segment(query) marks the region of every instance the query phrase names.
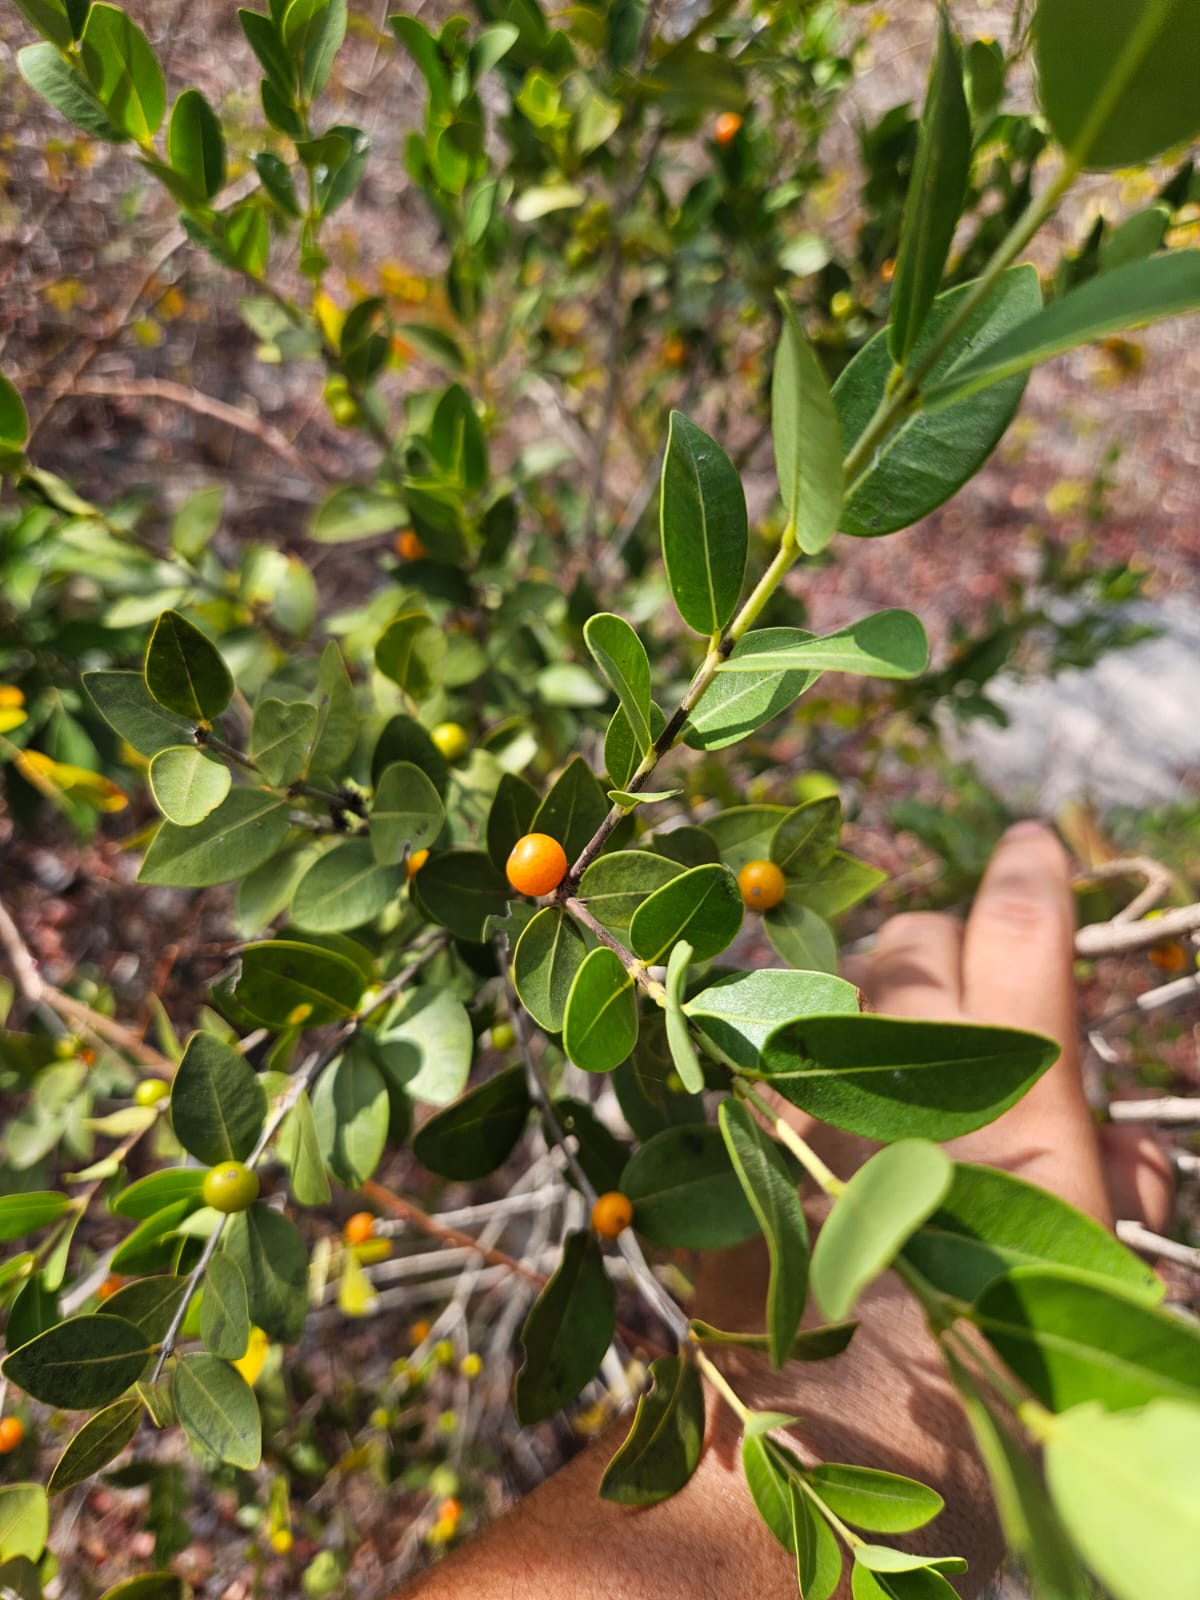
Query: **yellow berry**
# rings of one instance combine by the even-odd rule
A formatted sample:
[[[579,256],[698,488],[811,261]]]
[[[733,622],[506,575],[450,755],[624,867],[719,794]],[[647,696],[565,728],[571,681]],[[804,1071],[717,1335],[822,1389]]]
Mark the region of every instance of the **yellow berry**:
[[[240,1161],[225,1161],[211,1168],[204,1178],[201,1192],[205,1204],[218,1211],[228,1214],[244,1211],[258,1198],[260,1186],[257,1174]]]
[[[592,1211],[591,1223],[596,1233],[605,1238],[615,1238],[631,1224],[633,1217],[633,1206],[628,1197],[619,1191],[610,1191],[598,1196]]]
[[[563,847],[559,841],[544,833],[530,833],[517,840],[507,860],[506,869],[509,882],[515,891],[535,898],[549,894],[558,887],[568,870],[568,861]]]
[[[469,739],[466,731],[460,724],[453,722],[445,722],[435,725],[430,732],[430,736],[435,746],[448,762],[458,761],[466,754],[469,747]]]
[[[270,1536],[270,1543],[273,1550],[279,1554],[286,1554],[292,1550],[294,1543],[294,1537],[288,1528],[282,1527],[273,1531]]]
[[[483,1366],[482,1358],[476,1352],[471,1352],[462,1359],[459,1368],[461,1375],[469,1379],[473,1379],[479,1375]]]
[[[748,909],[765,912],[778,905],[785,895],[786,882],[783,872],[774,862],[763,859],[749,861],[739,872],[737,882],[745,905]]]
[[[170,1087],[163,1079],[147,1078],[138,1082],[133,1093],[134,1102],[139,1106],[148,1108],[157,1105],[170,1094]]]

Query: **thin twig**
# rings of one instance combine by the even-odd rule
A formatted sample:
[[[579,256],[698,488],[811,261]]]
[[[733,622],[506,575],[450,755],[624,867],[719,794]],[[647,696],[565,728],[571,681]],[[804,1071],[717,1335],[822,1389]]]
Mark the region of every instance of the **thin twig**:
[[[149,398],[166,402],[219,422],[256,440],[320,489],[328,488],[329,478],[277,428],[256,413],[236,407],[188,386],[165,379],[89,379],[78,380],[68,392],[81,396]]]
[[[1200,1273],[1200,1248],[1183,1244],[1157,1234],[1138,1221],[1121,1219],[1115,1223],[1115,1232],[1121,1241],[1144,1255],[1163,1258],[1194,1272]]]
[[[1079,930],[1075,937],[1075,952],[1078,957],[1089,959],[1109,955],[1126,954],[1149,947],[1162,941],[1182,937],[1200,930],[1200,903],[1164,911],[1161,916],[1134,922],[1123,922],[1115,918],[1108,922],[1091,924]]]
[[[1200,1098],[1190,1098],[1170,1096],[1150,1099],[1112,1101],[1108,1108],[1109,1119],[1115,1123],[1146,1122],[1181,1123],[1200,1123]]]
[[[1132,876],[1142,876],[1146,881],[1143,889],[1110,919],[1112,924],[1132,923],[1142,917],[1170,893],[1174,880],[1173,874],[1163,864],[1148,856],[1138,855],[1105,862],[1090,866],[1074,877],[1071,887],[1081,887],[1092,881]]]

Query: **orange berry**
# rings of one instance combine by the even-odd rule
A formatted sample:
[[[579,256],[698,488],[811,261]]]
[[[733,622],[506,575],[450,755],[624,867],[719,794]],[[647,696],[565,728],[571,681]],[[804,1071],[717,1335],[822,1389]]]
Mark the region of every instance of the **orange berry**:
[[[1165,975],[1178,976],[1187,970],[1189,964],[1187,954],[1183,946],[1175,941],[1160,941],[1149,948],[1147,955],[1151,964]]]
[[[419,1319],[410,1326],[409,1337],[414,1345],[418,1345],[424,1342],[431,1330],[431,1323],[426,1319]]]
[[[428,849],[421,849],[410,855],[406,863],[406,877],[410,882],[424,865],[428,859],[430,853]]]
[[[513,889],[522,894],[536,898],[549,894],[557,888],[567,873],[568,863],[565,852],[559,841],[544,833],[530,833],[519,839],[509,855],[506,866],[508,879]]]
[[[883,262],[880,272],[881,281],[885,284],[890,284],[893,280],[895,272],[895,262],[894,258],[889,258]]]
[[[786,881],[780,868],[770,860],[758,859],[748,862],[739,872],[737,881],[745,906],[754,911],[765,912],[778,905],[785,895]]]
[[[717,144],[724,147],[732,143],[742,126],[742,118],[737,112],[724,112],[716,119],[714,134]]]
[[[102,1302],[108,1300],[124,1286],[126,1280],[118,1274],[112,1274],[103,1281],[97,1291],[97,1298]]]
[[[450,1522],[457,1522],[462,1514],[462,1508],[460,1502],[455,1498],[451,1497],[442,1501],[438,1508],[438,1519]]]
[[[427,551],[419,537],[412,528],[401,531],[394,540],[394,548],[397,554],[407,561],[416,561],[426,557]]]
[[[615,1238],[631,1224],[633,1217],[633,1206],[627,1196],[618,1191],[610,1191],[598,1196],[592,1211],[591,1224],[596,1233],[605,1238]]]
[[[364,1243],[370,1238],[374,1230],[375,1218],[373,1214],[364,1211],[352,1215],[347,1221],[343,1230],[343,1237],[348,1244],[357,1245]]]
[[[13,1452],[21,1445],[25,1437],[25,1428],[19,1417],[11,1416],[0,1419],[0,1454],[7,1454]]]
[[[685,366],[688,355],[688,346],[686,342],[679,334],[669,336],[664,342],[663,349],[663,358],[667,365],[676,368]]]

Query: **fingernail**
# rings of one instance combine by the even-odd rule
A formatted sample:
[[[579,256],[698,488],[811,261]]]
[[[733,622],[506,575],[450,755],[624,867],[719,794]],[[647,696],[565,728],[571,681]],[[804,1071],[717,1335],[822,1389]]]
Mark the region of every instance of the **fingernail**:
[[[1011,825],[1005,832],[1003,836],[1004,841],[1020,841],[1044,834],[1047,830],[1045,824],[1038,820],[1030,818],[1021,820]]]

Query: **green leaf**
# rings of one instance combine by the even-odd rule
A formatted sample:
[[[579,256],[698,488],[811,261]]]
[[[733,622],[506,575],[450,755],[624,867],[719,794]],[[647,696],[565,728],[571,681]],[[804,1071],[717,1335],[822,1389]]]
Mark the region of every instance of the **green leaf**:
[[[838,850],[829,862],[811,875],[789,872],[788,897],[827,919],[835,917],[876,891],[887,879],[887,873]]]
[[[478,850],[456,848],[436,853],[426,862],[410,886],[410,891],[431,920],[448,929],[455,937],[473,943],[483,942],[486,937],[486,924],[490,917],[502,918],[506,915],[510,891],[505,877],[495,869],[487,855]]]
[[[201,201],[211,200],[224,186],[226,171],[224,140],[219,120],[200,91],[190,87],[180,94],[172,110],[168,134],[168,157],[171,167],[184,177]]]
[[[625,787],[630,783],[642,760],[642,754],[623,710],[619,706],[609,722],[604,741],[604,763],[610,781],[614,787]],[[656,740],[666,726],[666,719],[657,703],[651,701],[649,721],[651,738]]]
[[[378,864],[370,839],[343,840],[315,860],[296,886],[291,905],[291,918],[298,928],[315,932],[343,931],[359,927],[375,918],[397,897],[405,881],[402,868]]]
[[[19,451],[28,436],[28,419],[23,402],[17,390],[7,378],[0,374],[0,451]]]
[[[25,46],[17,55],[18,69],[28,84],[63,116],[92,137],[115,143],[123,142],[129,136],[111,117],[82,72],[73,68],[51,43]]]
[[[157,619],[148,648],[145,663],[146,686],[157,703],[194,723],[208,721],[220,714],[232,697],[233,681],[227,666],[216,648],[204,633],[177,612],[167,610]]]
[[[894,1534],[907,1532],[923,1526],[941,1512],[944,1499],[933,1489],[911,1478],[875,1469],[851,1465],[823,1464],[811,1469],[807,1476],[822,1500],[835,1515],[854,1526],[871,1531]]]
[[[504,872],[509,855],[518,840],[530,831],[540,800],[537,790],[530,782],[516,773],[505,772],[500,779],[488,816],[486,831],[487,852],[494,866],[499,872]]]
[[[174,1134],[184,1148],[208,1167],[227,1160],[243,1160],[251,1153],[261,1132],[266,1114],[266,1098],[259,1078],[243,1055],[210,1033],[192,1033],[172,1085],[171,1112]]]
[[[907,194],[893,282],[888,340],[890,355],[898,367],[905,364],[937,293],[966,194],[972,155],[971,123],[964,90],[961,48],[953,32],[945,5],[938,5],[938,38],[919,129],[917,148]]]
[[[65,1410],[95,1410],[120,1397],[140,1376],[152,1349],[141,1329],[115,1315],[83,1315],[63,1321],[12,1353],[3,1364],[3,1376],[35,1399]]]
[[[250,1319],[271,1338],[288,1344],[297,1343],[303,1335],[308,1311],[308,1256],[301,1233],[287,1217],[258,1200],[248,1210],[232,1215],[224,1233],[224,1247],[240,1269],[246,1286]]]
[[[571,987],[586,955],[586,944],[574,920],[560,908],[551,906],[538,911],[520,935],[513,957],[513,983],[523,1006],[541,1027],[552,1033],[561,1031]]]
[[[369,816],[370,842],[376,862],[393,864],[401,859],[406,848],[412,853],[431,845],[440,833],[445,821],[445,810],[436,787],[421,769],[409,762],[399,761],[386,766],[378,781]]]
[[[751,1237],[758,1231],[758,1223],[731,1163],[721,1135],[717,1128],[704,1124],[669,1128],[647,1140],[631,1158],[623,1174],[622,1189],[635,1206],[635,1229],[653,1243],[680,1248],[723,1248]]]
[[[144,145],[158,131],[165,113],[166,93],[162,70],[147,38],[130,16],[117,7],[98,0],[89,9],[80,44],[82,60],[90,83],[113,123],[126,135]]]
[[[40,1230],[56,1220],[69,1209],[71,1202],[67,1195],[52,1191],[31,1191],[24,1193],[0,1196],[0,1240],[6,1241],[21,1238]]]
[[[720,749],[737,742],[779,715],[818,680],[820,670],[801,669],[755,668],[747,672],[715,676],[685,723],[683,738],[689,747],[707,750]],[[748,632],[735,646],[728,660],[785,652],[814,638],[810,633],[795,628],[767,628]]]
[[[653,744],[650,726],[651,708],[651,681],[649,661],[644,645],[631,626],[622,618],[610,613],[600,613],[589,618],[584,627],[584,638],[590,653],[619,700],[637,747],[643,755],[649,754]]]
[[[609,1072],[627,1057],[637,1041],[638,1029],[637,1000],[633,980],[615,953],[604,945],[590,952],[579,965],[569,991],[563,1016],[563,1048],[571,1061],[585,1071]]]
[[[852,1600],[956,1600],[956,1591],[935,1568],[921,1565],[919,1557],[905,1557],[909,1565],[900,1571],[887,1570],[876,1575],[862,1559],[856,1559],[852,1572]],[[888,1551],[888,1547],[863,1546],[868,1561],[873,1558],[873,1552]]]
[[[824,1517],[816,1510],[807,1494],[795,1479],[790,1479],[787,1486],[797,1566],[797,1578],[800,1591],[805,1600],[829,1600],[840,1583],[842,1571],[842,1556],[836,1540]]]
[[[272,152],[262,151],[255,154],[253,158],[254,164],[263,188],[285,215],[298,220],[303,214],[297,197],[290,170],[285,162]],[[331,502],[327,500],[317,511],[310,536],[317,540],[318,536],[316,529],[325,508]],[[335,490],[331,500],[344,491]],[[357,486],[346,486],[348,490]]]
[[[880,443],[854,482],[847,485],[840,530],[856,536],[879,536],[909,526],[939,506],[972,477],[994,449],[1021,401],[1025,379],[1017,376],[964,406],[936,414],[920,408]],[[1036,314],[1042,303],[1037,269],[1027,264],[1009,269],[931,368],[925,387],[935,386],[1017,324]],[[850,451],[883,400],[893,365],[883,329],[864,346],[843,371],[833,389],[845,447]],[[974,285],[964,284],[936,298],[910,355],[910,364],[919,364],[928,348],[955,315]]]
[[[713,983],[694,996],[682,1009],[704,1035],[739,1068],[754,1070],[758,1066],[761,1049],[769,1035],[783,1023],[807,1016],[859,1012],[859,993],[853,985],[823,972],[762,968],[749,972],[732,974]]]
[[[264,783],[277,787],[290,783],[305,770],[317,731],[319,714],[316,706],[305,701],[285,701],[269,697],[259,701],[254,710],[250,738],[250,754]]]
[[[376,644],[374,658],[377,669],[415,700],[427,699],[438,688],[441,664],[446,650],[445,635],[426,612],[414,609],[402,612],[388,625]]]
[[[143,1220],[178,1200],[198,1197],[203,1183],[204,1173],[194,1168],[168,1168],[137,1180],[111,1199],[110,1206],[115,1215]]]
[[[704,1073],[689,1032],[687,1020],[682,1009],[681,998],[693,952],[691,945],[682,940],[672,950],[668,961],[664,987],[666,995],[664,1009],[667,1042],[674,1065],[685,1090],[692,1094],[700,1094],[705,1086]]]
[[[335,772],[353,756],[358,737],[359,718],[354,691],[337,643],[331,640],[322,651],[318,672],[319,698],[317,732],[309,764],[310,770],[316,772]],[[377,774],[373,773],[373,781],[377,781]]]
[[[458,1102],[433,1116],[416,1131],[412,1146],[414,1155],[432,1173],[461,1181],[473,1181],[494,1172],[507,1158],[524,1131],[532,1106],[521,1065],[506,1069],[466,1094]]]
[[[218,1252],[212,1258],[205,1270],[203,1282],[203,1296],[200,1307],[200,1335],[207,1349],[215,1356],[236,1361],[246,1355],[251,1329],[245,1282],[236,1263],[228,1253]]]
[[[825,1314],[835,1322],[849,1314],[861,1293],[888,1267],[908,1238],[945,1198],[953,1179],[953,1165],[937,1146],[918,1139],[904,1139],[881,1150],[854,1174],[837,1198],[819,1234],[812,1261],[812,1288]]]
[[[660,511],[663,554],[670,590],[683,621],[698,633],[712,637],[731,619],[740,597],[748,550],[748,525],[744,493],[738,473],[720,446],[680,412],[672,411],[662,469]]]
[[[244,33],[261,65],[279,94],[289,103],[295,90],[296,78],[294,66],[286,51],[272,16],[268,16],[246,9],[239,9],[238,17]]]
[[[53,1469],[47,1485],[48,1494],[54,1495],[85,1481],[117,1457],[137,1432],[144,1410],[140,1397],[132,1396],[117,1401],[90,1418],[69,1442]]]
[[[574,1399],[598,1370],[611,1341],[615,1325],[615,1295],[597,1239],[590,1230],[567,1235],[559,1267],[534,1302],[520,1336],[526,1359],[516,1379],[514,1403],[517,1419],[524,1427],[550,1417]]]
[[[172,1379],[172,1396],[179,1422],[191,1441],[226,1463],[250,1472],[259,1464],[262,1454],[262,1430],[258,1402],[249,1384],[230,1364],[211,1354],[191,1354],[180,1358]]]
[[[829,974],[837,971],[837,951],[833,933],[823,918],[797,898],[786,898],[762,917],[763,929],[777,954],[797,969]]]
[[[997,1413],[997,1407],[947,1345],[941,1351],[974,1434],[976,1447],[986,1469],[1005,1539],[1031,1581],[1033,1592],[1041,1600],[1091,1600],[1093,1589],[1086,1577],[1037,1470],[1025,1450],[1013,1436],[1010,1423]]]
[[[717,672],[732,675],[755,675],[766,671],[836,671],[887,679],[906,679],[920,675],[928,666],[929,652],[925,631],[919,620],[906,610],[893,609],[870,615],[847,628],[821,638],[813,638],[781,648],[763,647],[734,654],[716,668]]]
[[[344,39],[347,25],[347,0],[292,0],[283,15],[282,32],[285,44],[297,62],[301,92],[310,100],[319,95],[327,83],[335,57]]]
[[[246,945],[241,956],[241,974],[233,990],[239,1003],[257,1021],[271,1027],[302,1025],[311,1028],[342,1020],[355,1010],[366,986],[365,973],[348,957],[334,950],[290,940],[272,940]]]
[[[640,1395],[630,1432],[609,1462],[599,1484],[600,1497],[621,1505],[642,1506],[657,1504],[678,1492],[690,1480],[699,1462],[705,1434],[705,1411],[703,1389],[694,1364],[675,1355],[656,1359],[649,1368],[650,1387]]]
[[[38,1484],[20,1483],[0,1487],[0,1561],[6,1562],[22,1557],[30,1561],[39,1560],[45,1547],[48,1534],[48,1507],[46,1491]]]
[[[100,1314],[118,1316],[138,1327],[150,1342],[158,1342],[163,1338],[188,1291],[187,1279],[168,1275],[159,1275],[136,1280],[121,1287],[101,1306]]]
[[[161,750],[191,736],[195,725],[187,719],[163,710],[149,693],[142,673],[133,671],[102,671],[84,672],[82,679],[85,688],[108,725],[141,755],[151,757]]]
[[[905,1256],[938,1288],[968,1302],[975,1299],[988,1284],[1016,1266],[1040,1263],[1066,1266],[1115,1280],[1124,1291],[1152,1303],[1161,1299],[1165,1286],[1151,1267],[1115,1239],[1108,1229],[1056,1196],[997,1168],[956,1163],[953,1185],[943,1203],[905,1248]]]
[[[462,1001],[449,989],[422,984],[404,991],[370,1037],[372,1046],[390,1084],[403,1090],[410,1098],[425,1104],[445,1107],[465,1089],[472,1062],[474,1039],[470,1017]]]
[[[681,875],[684,870],[680,864],[646,850],[614,851],[599,857],[585,870],[578,887],[578,897],[585,902],[593,915],[606,927],[620,931],[626,929],[640,906],[658,889]]]
[[[808,1230],[793,1177],[784,1162],[774,1139],[759,1125],[746,1107],[729,1098],[722,1100],[719,1111],[720,1128],[729,1156],[768,1246],[770,1270],[766,1302],[766,1319],[772,1365],[779,1369],[787,1361],[806,1304],[808,1273]]]
[[[931,413],[939,413],[959,402],[1059,354],[1130,328],[1139,328],[1164,319],[1200,310],[1200,250],[1177,250],[1111,268],[1022,322],[925,392],[924,404]]]
[[[805,878],[820,872],[834,857],[842,827],[841,803],[837,795],[827,795],[798,806],[781,820],[771,841],[770,858],[789,877]]]
[[[320,1143],[309,1097],[303,1092],[282,1125],[277,1148],[280,1156],[289,1169],[291,1192],[298,1204],[308,1206],[320,1206],[329,1203],[331,1193],[320,1149]]]
[[[535,814],[531,831],[543,832],[556,839],[562,844],[569,861],[574,861],[608,815],[609,804],[604,791],[582,756],[571,760],[550,789]]]
[[[634,792],[611,788],[607,793],[610,801],[628,811],[642,805],[658,803],[678,797],[684,792],[682,788],[659,791],[641,790]]]
[[[200,822],[225,800],[231,789],[231,775],[227,766],[207,756],[196,746],[174,745],[158,752],[150,761],[149,780],[154,799],[167,819],[182,827],[190,827]]]
[[[73,44],[75,35],[66,7],[62,0],[14,0],[17,8],[30,24],[44,38],[61,49],[67,49]]]
[[[42,1333],[63,1319],[57,1291],[49,1287],[44,1274],[35,1270],[28,1276],[9,1304],[5,1336],[5,1343],[10,1350],[14,1350]]]
[[[737,882],[729,868],[720,864],[697,867],[678,875],[653,892],[634,912],[629,925],[629,942],[635,954],[650,965],[661,964],[669,950],[681,939],[692,945],[695,960],[704,961],[718,954],[735,938],[741,926],[744,908]]]
[[[316,509],[309,536],[318,543],[335,544],[376,537],[402,529],[408,524],[409,516],[405,504],[393,495],[355,484],[346,484],[334,490]]]
[[[1065,1267],[1019,1267],[988,1285],[973,1306],[972,1319],[1009,1366],[1047,1407],[1058,1412],[1097,1398],[1113,1411],[1139,1406],[1159,1397],[1200,1401],[1200,1333],[1192,1323],[1085,1274],[1075,1274]]]
[[[840,1354],[848,1347],[859,1325],[854,1320],[841,1323],[804,1329],[795,1336],[789,1354],[789,1360],[805,1362],[817,1362],[831,1359]],[[697,1319],[691,1319],[690,1328],[693,1337],[700,1343],[732,1344],[766,1351],[769,1346],[769,1335],[765,1333],[740,1333],[724,1331]]]
[[[1112,1415],[1096,1403],[1082,1405],[1059,1418],[1045,1445],[1046,1478],[1053,1504],[1086,1561],[1117,1600],[1145,1600],[1149,1579],[1155,1600],[1190,1600],[1195,1591],[1196,1553],[1200,1539],[1200,1407],[1173,1400],[1154,1400],[1142,1410]]]
[[[124,1581],[105,1591],[100,1600],[191,1600],[192,1590],[182,1579],[169,1572],[159,1572],[139,1576]]]
[[[843,494],[842,444],[839,420],[824,374],[789,301],[779,293],[782,327],[772,377],[771,416],[776,471],[788,527],[792,528],[801,551],[812,556],[824,549],[836,532]]]
[[[313,1116],[324,1163],[347,1188],[357,1189],[371,1177],[379,1163],[386,1145],[390,1116],[389,1091],[380,1070],[365,1047],[354,1041],[320,1077],[312,1097]]]
[[[1200,59],[1200,17],[1188,0],[1144,0],[1134,5],[1115,0],[1041,0],[1034,14],[1033,31],[1039,101],[1058,141],[1089,170],[1141,165],[1176,143],[1192,139],[1200,128],[1200,115],[1194,93],[1195,71]]]
[[[118,1273],[157,1272],[171,1264],[178,1241],[177,1230],[190,1213],[196,1209],[198,1196],[170,1203],[141,1222],[122,1242],[114,1252],[109,1263],[111,1270]],[[103,1314],[108,1314],[107,1305]]]
[[[769,1037],[762,1052],[762,1074],[787,1100],[833,1126],[885,1142],[912,1136],[943,1141],[987,1124],[1015,1103],[1058,1056],[1058,1044],[1041,1036],[1013,1029],[956,1022],[929,1022],[872,1015],[813,1017],[784,1025]]]

